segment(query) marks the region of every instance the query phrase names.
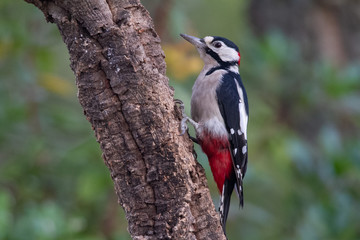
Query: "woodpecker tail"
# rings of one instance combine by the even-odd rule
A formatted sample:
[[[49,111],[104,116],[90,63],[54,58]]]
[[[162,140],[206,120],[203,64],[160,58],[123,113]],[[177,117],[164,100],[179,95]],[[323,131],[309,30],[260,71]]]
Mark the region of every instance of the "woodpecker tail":
[[[214,179],[221,194],[219,210],[221,219],[221,223],[225,234],[225,226],[228,215],[230,204],[231,195],[233,191],[235,184],[240,200],[240,204],[243,205],[242,188],[242,180],[238,180],[235,174],[234,166],[232,158],[231,151],[229,147],[229,142],[226,136],[222,138],[215,138],[207,134],[198,139],[204,152],[208,157],[209,162]]]
[[[235,183],[236,183],[236,187],[235,187],[237,194],[237,195],[239,199],[239,203],[240,207],[243,207],[244,203],[243,185],[242,179],[239,184],[237,180]]]
[[[233,193],[234,186],[236,182],[235,176],[233,173],[230,178],[231,179],[226,178],[222,189],[222,192],[220,200],[220,204],[219,209],[222,227],[225,234],[226,234],[226,223],[230,206],[230,202],[232,191]]]
[[[239,199],[239,203],[240,207],[243,207],[244,203],[243,184],[243,178],[245,175],[247,168],[247,151],[245,154],[241,154],[241,159],[244,159],[243,163],[240,168],[237,165],[235,168],[235,162],[232,156],[232,159],[233,163],[235,172],[237,172],[234,175],[236,185],[235,183],[235,186],[236,192]],[[245,145],[246,147],[248,146],[246,145]]]

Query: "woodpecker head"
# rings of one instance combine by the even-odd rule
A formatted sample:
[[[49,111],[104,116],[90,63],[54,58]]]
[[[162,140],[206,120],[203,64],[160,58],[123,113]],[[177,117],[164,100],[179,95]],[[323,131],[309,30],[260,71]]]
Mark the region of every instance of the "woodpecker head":
[[[216,36],[207,36],[202,39],[192,36],[184,34],[180,34],[183,38],[192,44],[196,47],[201,57],[206,65],[216,66],[217,65],[228,67],[240,65],[240,60],[241,56],[238,47],[231,41],[225,38]]]

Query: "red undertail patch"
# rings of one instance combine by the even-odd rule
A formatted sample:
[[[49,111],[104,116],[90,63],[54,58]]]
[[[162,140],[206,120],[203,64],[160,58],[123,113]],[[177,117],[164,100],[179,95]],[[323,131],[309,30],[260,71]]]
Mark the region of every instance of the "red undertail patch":
[[[227,137],[221,138],[214,138],[208,134],[204,134],[200,140],[200,144],[204,153],[207,155],[213,176],[218,188],[221,194],[225,178],[229,178],[233,167],[231,157],[229,150],[229,142]]]

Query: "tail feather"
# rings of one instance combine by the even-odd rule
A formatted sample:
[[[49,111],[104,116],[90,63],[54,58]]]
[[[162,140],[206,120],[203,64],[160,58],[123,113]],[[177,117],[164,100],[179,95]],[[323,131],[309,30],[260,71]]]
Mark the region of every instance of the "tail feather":
[[[231,195],[233,191],[235,183],[235,178],[234,176],[229,179],[225,179],[221,196],[220,200],[219,213],[220,211],[221,224],[224,232],[226,235],[226,223],[229,211],[230,205]]]
[[[242,207],[243,207],[244,203],[244,199],[243,188],[242,180],[240,183],[240,184],[239,186],[237,181],[236,183],[236,187],[235,187],[237,195],[239,199],[239,206]]]
[[[233,170],[235,171],[230,177],[234,179],[236,192],[239,199],[239,203],[242,208],[244,204],[243,187],[243,178],[245,175],[247,168],[247,153],[245,153],[244,158],[245,160],[241,168],[240,169],[239,165],[235,165],[234,157],[231,154],[231,157],[233,165]]]

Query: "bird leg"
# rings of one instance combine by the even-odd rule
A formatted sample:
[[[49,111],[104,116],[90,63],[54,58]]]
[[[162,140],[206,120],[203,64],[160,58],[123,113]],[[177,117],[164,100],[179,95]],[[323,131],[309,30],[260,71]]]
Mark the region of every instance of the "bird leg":
[[[187,116],[185,112],[184,104],[181,100],[177,99],[176,99],[173,101],[177,104],[178,104],[182,114],[182,117],[180,125],[180,129],[181,131],[180,136],[184,135],[185,133],[188,129],[187,123],[189,122],[195,129],[196,130],[198,129],[199,125],[199,124],[192,119]],[[199,144],[198,139],[193,137],[189,135],[190,139],[194,142],[198,144]]]

